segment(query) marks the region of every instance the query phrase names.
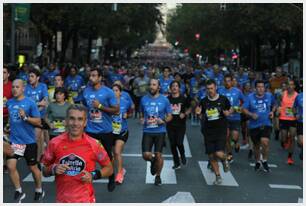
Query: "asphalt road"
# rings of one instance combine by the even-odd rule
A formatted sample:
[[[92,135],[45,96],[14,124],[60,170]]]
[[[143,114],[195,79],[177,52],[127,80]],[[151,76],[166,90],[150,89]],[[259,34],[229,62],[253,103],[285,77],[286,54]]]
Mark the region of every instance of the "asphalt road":
[[[113,193],[107,191],[106,179],[94,183],[96,195],[96,201],[99,203],[146,203],[179,202],[214,203],[296,203],[303,200],[303,172],[302,162],[298,157],[298,152],[294,154],[295,164],[291,166],[286,164],[286,160],[287,153],[281,148],[278,142],[271,138],[271,144],[269,164],[271,164],[271,173],[266,173],[262,171],[256,172],[247,157],[248,150],[241,150],[238,154],[234,153],[234,161],[231,165],[231,169],[229,173],[222,173],[223,181],[222,185],[216,186],[211,184],[214,179],[214,175],[206,169],[207,159],[204,149],[204,145],[199,126],[191,126],[188,121],[185,142],[186,153],[188,158],[187,166],[175,171],[170,168],[173,166],[168,140],[164,151],[165,163],[161,178],[163,183],[160,187],[153,184],[154,177],[150,175],[149,166],[141,157],[141,143],[142,133],[141,126],[135,119],[129,120],[130,135],[124,151],[124,166],[127,172],[123,185],[117,185]],[[22,186],[27,195],[26,199],[23,202],[27,203],[34,202],[34,182],[24,160],[20,160],[18,164],[18,169],[20,172],[20,176],[23,181]],[[55,202],[55,185],[52,178],[44,178],[43,182],[43,186],[46,192],[44,202],[49,203]],[[4,174],[3,187],[3,199],[5,203],[13,202],[14,188],[7,174]]]

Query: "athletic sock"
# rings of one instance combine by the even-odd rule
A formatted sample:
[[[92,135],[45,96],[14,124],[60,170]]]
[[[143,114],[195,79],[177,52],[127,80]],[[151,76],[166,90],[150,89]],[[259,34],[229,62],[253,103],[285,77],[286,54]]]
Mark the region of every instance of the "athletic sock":
[[[22,193],[22,188],[21,187],[15,190],[18,191],[20,193]]]
[[[36,187],[35,192],[42,193],[42,188],[37,188]]]

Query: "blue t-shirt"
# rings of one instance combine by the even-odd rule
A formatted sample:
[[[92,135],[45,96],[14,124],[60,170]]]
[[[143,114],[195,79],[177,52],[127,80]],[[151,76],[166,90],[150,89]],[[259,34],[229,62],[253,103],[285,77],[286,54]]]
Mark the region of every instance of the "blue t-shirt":
[[[30,98],[37,104],[43,100],[44,99],[48,100],[48,95],[49,97],[47,85],[43,83],[38,83],[37,87],[34,88],[29,84],[26,85],[24,95]],[[40,116],[43,118],[45,116],[46,112],[46,107],[42,108],[44,109],[39,109],[40,113]]]
[[[241,117],[241,108],[240,106],[241,104],[244,100],[244,96],[239,88],[233,87],[229,89],[223,88],[219,89],[218,92],[220,94],[227,97],[230,102],[231,106],[234,110],[235,112],[227,117],[228,120],[235,121],[240,121]]]
[[[295,100],[293,107],[296,108],[297,112],[299,116],[299,120],[298,118],[297,121],[302,123],[303,121],[303,92],[302,92],[298,94]]]
[[[24,71],[23,70],[19,72],[16,79],[20,79],[23,80],[24,83],[27,83],[28,81],[28,74]]]
[[[144,119],[145,121],[143,129],[143,132],[152,133],[165,133],[166,131],[166,125],[164,124],[161,125],[157,124],[157,119],[159,118],[163,120],[165,120],[166,114],[171,114],[172,112],[171,105],[167,97],[160,95],[158,97],[154,98],[149,94],[148,94],[143,97],[142,98],[140,104],[140,110],[144,115]]]
[[[219,86],[219,88],[223,85],[223,81],[224,77],[222,73],[218,73],[218,74],[213,73],[213,78],[215,81],[217,85],[218,88]]]
[[[208,68],[204,70],[204,74],[210,79],[213,79],[214,77],[214,73],[212,68]]]
[[[65,81],[65,87],[71,92],[74,102],[77,102],[82,101],[82,97],[83,97],[81,89],[82,86],[84,86],[84,82],[83,78],[79,75],[74,76],[68,75]]]
[[[245,85],[244,84],[248,82],[249,80],[248,79],[248,75],[244,73],[242,76],[237,75],[236,78],[238,83],[241,88]]]
[[[161,88],[160,91],[161,94],[167,94],[169,90],[171,82],[173,81],[173,78],[171,77],[168,78],[170,79],[165,80],[162,76],[159,81],[160,81]]]
[[[199,90],[199,85],[201,80],[197,81],[195,77],[192,77],[190,80],[190,97],[192,97],[192,98],[196,96],[198,94]]]
[[[113,85],[114,82],[118,80],[123,83],[124,83],[124,79],[122,75],[121,74],[113,73],[115,72],[110,72],[108,76],[108,83],[110,86]]]
[[[112,121],[111,114],[105,112],[98,109],[95,109],[92,105],[93,100],[98,100],[103,106],[108,107],[114,106],[118,105],[118,102],[113,91],[109,88],[105,86],[103,86],[99,89],[94,91],[93,87],[90,86],[86,88],[85,89],[83,93],[83,101],[84,105],[86,105],[88,109],[88,119],[86,128],[86,132],[95,133],[95,134],[100,133],[108,133],[112,132]]]
[[[180,82],[180,92],[183,96],[186,92],[186,85],[182,82]]]
[[[201,87],[199,91],[198,90],[197,98],[200,100],[204,99],[206,96],[206,88],[205,87]]]
[[[274,96],[270,93],[265,93],[265,95],[261,98],[257,97],[255,93],[251,93],[246,99],[246,100],[243,105],[243,108],[247,109],[248,111],[252,113],[256,113],[258,115],[258,119],[256,120],[252,120],[254,119],[250,118],[248,127],[252,129],[257,128],[263,126],[271,126],[271,120],[269,116],[270,111],[271,112],[275,102]]]
[[[128,92],[122,91],[121,93],[121,97],[127,101],[128,101],[131,106],[135,105],[134,104],[134,103],[131,97]]]
[[[121,96],[120,99],[120,114],[118,115],[112,115],[112,119],[113,131],[114,134],[119,134],[128,130],[128,128],[127,119],[123,118],[124,114],[128,112],[132,105],[130,101],[128,101],[125,97]]]
[[[29,123],[25,121],[22,120],[19,114],[19,109],[23,109],[28,117],[35,117],[39,118],[40,114],[37,106],[33,100],[28,97],[25,97],[25,98],[21,100],[17,100],[14,98],[10,99],[7,103],[7,107],[9,112],[10,126],[10,140],[12,143],[19,144],[31,144],[36,142],[35,127]]]
[[[61,72],[57,69],[56,69],[52,71],[50,71],[48,70],[43,73],[40,78],[40,81],[44,83],[47,83],[49,87],[50,86],[54,86],[54,80],[56,75],[60,73]]]

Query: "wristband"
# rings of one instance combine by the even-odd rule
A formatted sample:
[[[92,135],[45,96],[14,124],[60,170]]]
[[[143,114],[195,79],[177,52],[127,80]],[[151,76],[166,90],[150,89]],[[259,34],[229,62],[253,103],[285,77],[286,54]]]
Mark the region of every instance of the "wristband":
[[[102,177],[100,170],[97,169],[91,172],[92,178],[94,180],[101,179]]]
[[[99,104],[98,109],[102,110],[103,109],[103,105],[101,104]]]

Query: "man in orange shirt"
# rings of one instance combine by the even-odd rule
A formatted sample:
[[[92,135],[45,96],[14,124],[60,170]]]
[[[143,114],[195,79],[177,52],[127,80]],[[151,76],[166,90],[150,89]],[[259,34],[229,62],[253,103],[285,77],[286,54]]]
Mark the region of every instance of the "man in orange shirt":
[[[269,80],[270,82],[271,88],[271,92],[274,94],[280,91],[278,90],[281,89],[282,82],[283,83],[289,80],[288,79],[287,77],[282,75],[283,72],[281,67],[276,67],[276,73],[275,77],[273,77]]]

